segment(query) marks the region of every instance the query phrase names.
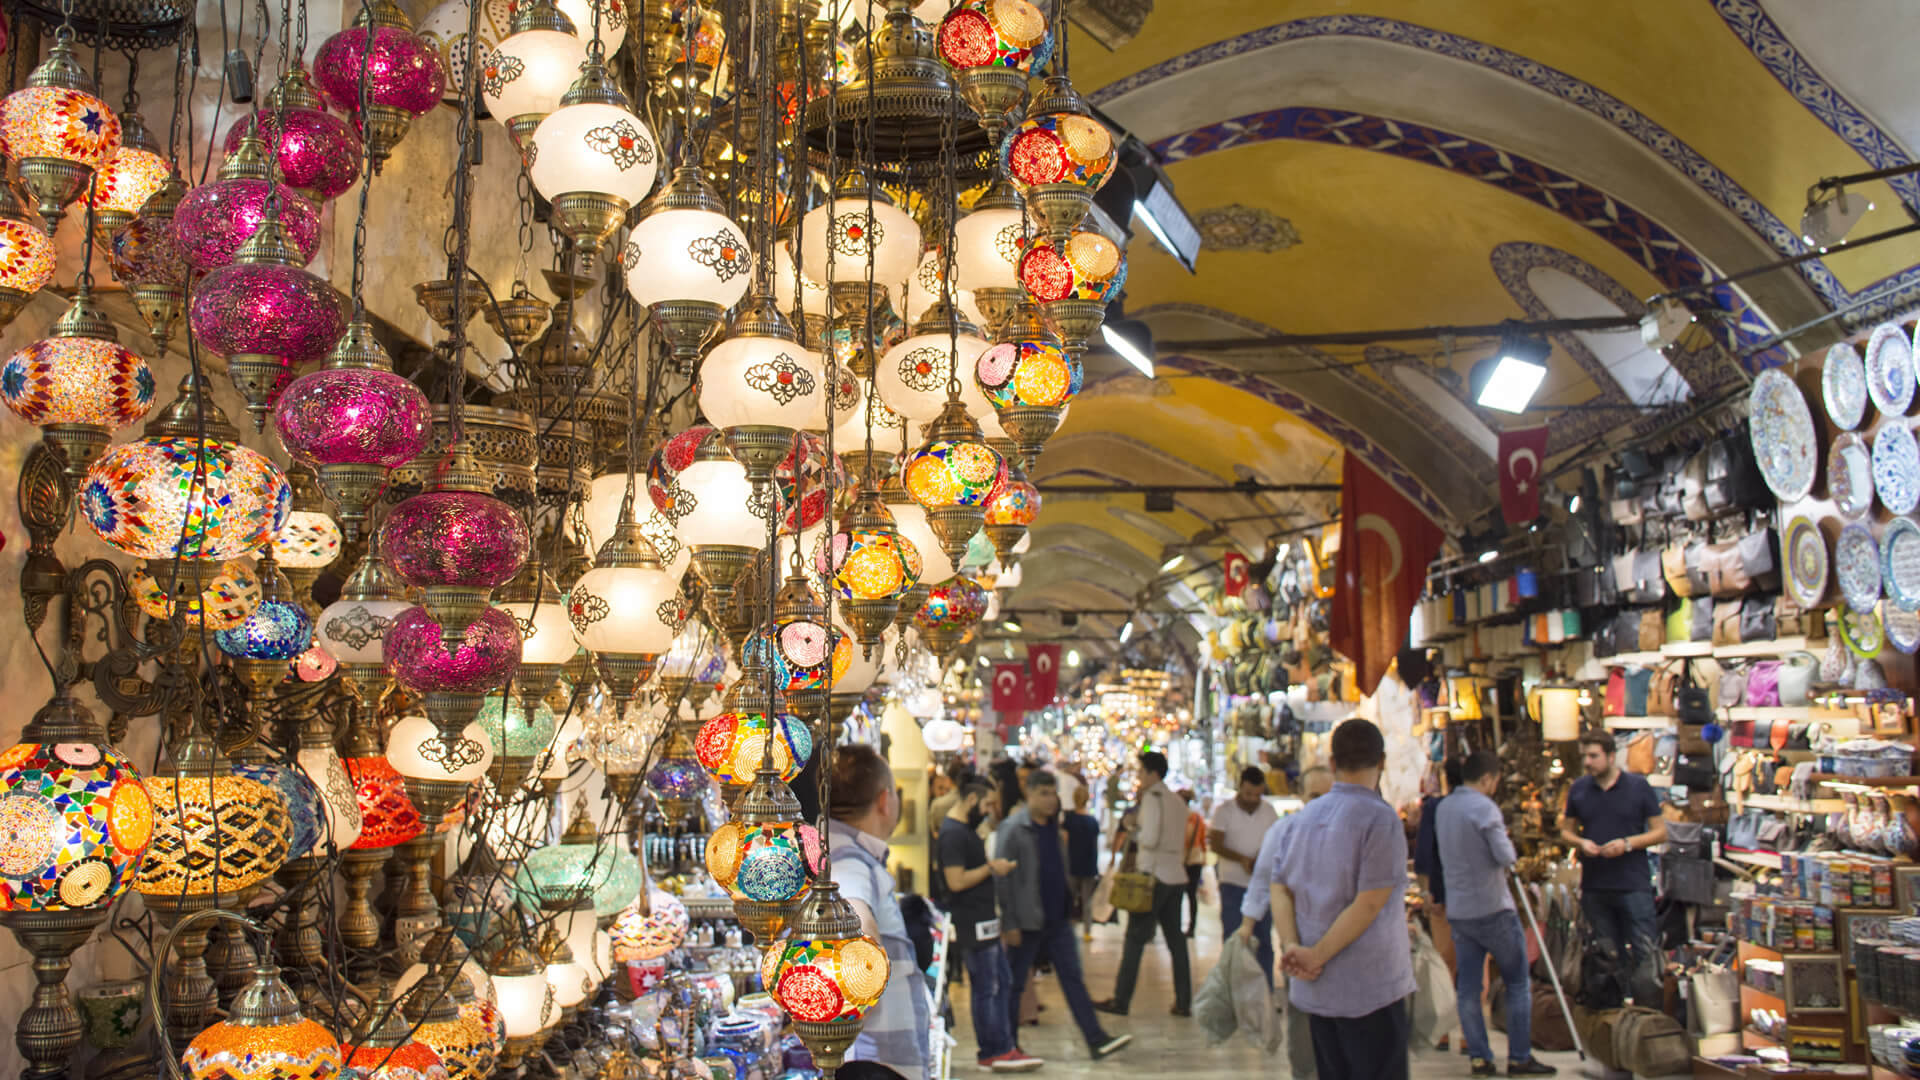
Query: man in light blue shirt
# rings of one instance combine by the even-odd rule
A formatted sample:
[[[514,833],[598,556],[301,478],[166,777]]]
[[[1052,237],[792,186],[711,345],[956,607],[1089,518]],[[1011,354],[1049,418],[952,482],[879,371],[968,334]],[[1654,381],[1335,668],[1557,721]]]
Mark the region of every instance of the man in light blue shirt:
[[[1493,751],[1481,749],[1468,756],[1461,766],[1462,783],[1437,805],[1435,830],[1447,897],[1447,915],[1453,934],[1458,962],[1456,977],[1457,1009],[1474,1078],[1497,1075],[1480,1002],[1485,958],[1492,954],[1507,989],[1508,1076],[1547,1076],[1558,1071],[1532,1058],[1530,1043],[1531,996],[1525,939],[1508,883],[1509,871],[1517,857],[1498,804],[1492,798],[1500,779],[1500,760]]]
[[[1298,811],[1282,818],[1268,829],[1262,840],[1240,908],[1242,919],[1235,933],[1251,943],[1257,924],[1271,925],[1267,918],[1271,905],[1272,866],[1281,841],[1301,815]],[[1287,1017],[1286,1044],[1292,1080],[1315,1080],[1317,1074],[1307,1013],[1289,1005],[1286,1009]],[[1328,792],[1332,784],[1332,775],[1325,767],[1314,766],[1302,771],[1299,780],[1300,796],[1304,803],[1310,803]]]
[[[1408,852],[1403,822],[1377,791],[1386,753],[1381,730],[1367,721],[1353,718],[1337,726],[1330,737],[1334,784],[1327,794],[1299,812],[1275,852],[1271,883],[1273,922],[1280,942],[1283,972],[1290,976],[1289,1004],[1307,1012],[1319,1076],[1341,1080],[1408,1080],[1410,1017],[1406,998],[1415,990],[1405,904]]]

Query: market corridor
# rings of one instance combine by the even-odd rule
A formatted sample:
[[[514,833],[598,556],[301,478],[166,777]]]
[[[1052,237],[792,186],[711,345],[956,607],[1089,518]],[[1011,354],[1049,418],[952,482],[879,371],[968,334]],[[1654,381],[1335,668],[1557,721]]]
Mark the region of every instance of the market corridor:
[[[1041,976],[1037,991],[1043,1008],[1038,1026],[1023,1026],[1018,1037],[1023,1050],[1048,1062],[1035,1078],[1089,1078],[1117,1073],[1133,1080],[1192,1080],[1195,1074],[1278,1077],[1285,1073],[1285,1052],[1269,1057],[1240,1035],[1210,1050],[1194,1020],[1169,1016],[1172,999],[1168,954],[1159,939],[1144,954],[1138,990],[1127,1017],[1102,1017],[1112,1034],[1133,1033],[1134,1044],[1105,1062],[1093,1063],[1073,1024],[1057,984],[1050,976]],[[1121,954],[1125,915],[1115,924],[1094,927],[1092,942],[1082,944],[1089,991],[1099,1000],[1110,991]],[[958,1077],[987,1075],[975,1062],[975,1045],[966,988],[955,986],[953,1075]],[[1203,905],[1197,935],[1191,943],[1196,991],[1217,960],[1221,945],[1217,906]],[[1467,1077],[1468,1063],[1462,1055],[1428,1050],[1413,1053],[1411,1075],[1417,1080]],[[1577,1054],[1541,1052],[1537,1058],[1560,1069],[1562,1078],[1583,1075]],[[1504,1054],[1504,1036],[1494,1032],[1495,1052]]]

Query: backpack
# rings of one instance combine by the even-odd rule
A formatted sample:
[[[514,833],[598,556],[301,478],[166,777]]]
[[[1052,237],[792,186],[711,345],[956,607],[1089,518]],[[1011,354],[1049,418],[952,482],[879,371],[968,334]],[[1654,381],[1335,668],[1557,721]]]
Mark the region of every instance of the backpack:
[[[1628,995],[1628,981],[1619,953],[1613,944],[1589,932],[1582,950],[1575,986],[1574,1000],[1585,1009],[1597,1011],[1616,1009],[1624,1004]]]

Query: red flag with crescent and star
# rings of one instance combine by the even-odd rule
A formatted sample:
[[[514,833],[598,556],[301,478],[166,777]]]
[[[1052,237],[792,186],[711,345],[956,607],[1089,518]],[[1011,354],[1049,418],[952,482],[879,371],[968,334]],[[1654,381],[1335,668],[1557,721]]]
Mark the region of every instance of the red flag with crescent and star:
[[[1532,428],[1500,431],[1498,445],[1498,459],[1500,463],[1500,494],[1504,520],[1509,524],[1523,524],[1533,522],[1539,513],[1544,458],[1547,452],[1549,429],[1546,425]]]
[[[1248,559],[1238,552],[1229,550],[1222,555],[1221,565],[1223,580],[1223,594],[1228,597],[1239,597],[1250,582],[1250,564]]]
[[[1029,688],[1027,704],[1029,708],[1044,708],[1053,703],[1057,695],[1061,646],[1057,643],[1029,645],[1027,659],[1029,670]]]
[[[1028,698],[1028,680],[1025,665],[1017,663],[996,664],[992,669],[991,692],[991,705],[995,712],[1017,716],[1031,707]]]
[[[1355,664],[1360,693],[1372,694],[1408,635],[1410,615],[1424,587],[1425,572],[1444,539],[1442,531],[1422,510],[1370,467],[1348,452],[1343,465],[1341,529],[1330,618],[1330,645]]]

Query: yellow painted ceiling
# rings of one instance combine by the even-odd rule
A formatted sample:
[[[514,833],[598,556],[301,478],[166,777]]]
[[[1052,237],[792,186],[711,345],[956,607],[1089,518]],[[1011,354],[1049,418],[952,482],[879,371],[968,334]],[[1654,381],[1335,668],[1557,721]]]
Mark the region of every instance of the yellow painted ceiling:
[[[1554,0],[1370,0],[1362,4],[1335,0],[1161,0],[1140,36],[1113,53],[1077,31],[1070,52],[1075,84],[1087,91],[1212,43],[1294,19],[1333,15],[1389,17],[1496,45],[1574,76],[1620,98],[1692,146],[1791,226],[1798,223],[1809,186],[1821,176],[1861,171],[1870,166],[1788,92],[1716,15],[1711,4],[1667,0],[1620,0],[1603,6]],[[1829,264],[1844,285],[1855,290],[1914,264],[1917,246],[1895,242],[1833,258]],[[1862,187],[1877,206],[1856,228],[1856,236],[1903,224],[1906,220],[1890,188],[1873,183]],[[1183,180],[1178,182],[1183,200],[1194,205]],[[1533,93],[1515,82],[1515,93]],[[1649,157],[1649,167],[1668,168]]]

